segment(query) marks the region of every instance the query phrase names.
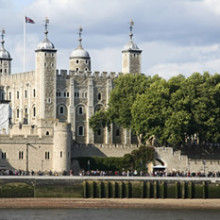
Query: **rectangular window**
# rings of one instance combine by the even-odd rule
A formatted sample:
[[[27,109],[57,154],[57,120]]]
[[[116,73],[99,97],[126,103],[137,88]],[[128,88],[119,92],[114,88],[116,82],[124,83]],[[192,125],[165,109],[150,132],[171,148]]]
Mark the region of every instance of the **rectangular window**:
[[[17,99],[19,99],[19,91],[17,91]]]
[[[33,97],[36,97],[36,92],[34,88],[33,91]]]
[[[6,152],[2,152],[2,159],[6,159]]]
[[[62,151],[60,151],[60,158],[62,158]]]
[[[45,159],[48,160],[50,159],[50,155],[49,152],[45,152]]]
[[[23,151],[19,151],[19,159],[23,159]]]
[[[25,98],[27,98],[27,90],[25,90]]]

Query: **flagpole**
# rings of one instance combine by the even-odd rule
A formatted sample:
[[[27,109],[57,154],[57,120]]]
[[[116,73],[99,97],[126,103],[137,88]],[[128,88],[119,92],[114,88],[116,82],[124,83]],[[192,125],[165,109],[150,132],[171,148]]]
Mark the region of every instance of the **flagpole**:
[[[23,72],[27,71],[26,70],[26,25],[25,16],[24,18],[24,46],[23,50],[24,48],[23,55]]]

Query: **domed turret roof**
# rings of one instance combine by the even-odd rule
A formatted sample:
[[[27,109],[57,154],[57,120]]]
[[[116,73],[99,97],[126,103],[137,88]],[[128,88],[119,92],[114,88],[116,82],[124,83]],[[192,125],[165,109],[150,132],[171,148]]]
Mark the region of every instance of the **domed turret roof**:
[[[5,48],[0,48],[0,59],[11,59],[9,52],[4,49]]]
[[[135,50],[140,52],[141,51],[138,47],[137,44],[134,43],[132,38],[133,36],[132,30],[133,28],[134,23],[131,19],[130,24],[130,33],[129,35],[130,39],[126,45],[124,47],[122,51],[122,52],[124,51]]]
[[[2,39],[1,43],[2,45],[0,49],[0,59],[11,59],[9,52],[4,48],[4,37],[5,31],[3,28],[2,32],[1,37],[2,35]]]
[[[90,56],[88,52],[81,47],[80,49],[79,47],[74,50],[72,52],[70,57],[73,58],[79,57],[80,58],[90,58]]]
[[[131,40],[124,46],[123,50],[139,50],[138,46]]]
[[[55,49],[54,44],[50,41],[49,41],[47,37],[42,41],[42,42],[38,44],[37,48],[38,50],[41,49],[47,49],[45,50]]]
[[[73,50],[70,56],[70,58],[90,58],[90,56],[88,52],[83,48],[81,43],[82,41],[81,35],[82,33],[82,29],[80,26],[79,31],[79,44],[77,48]]]
[[[49,20],[47,17],[45,20],[45,33],[44,31],[45,35],[45,39],[41,42],[38,44],[37,49],[38,50],[55,50],[55,47],[53,43],[49,40],[47,36],[48,32],[47,28],[49,21]]]

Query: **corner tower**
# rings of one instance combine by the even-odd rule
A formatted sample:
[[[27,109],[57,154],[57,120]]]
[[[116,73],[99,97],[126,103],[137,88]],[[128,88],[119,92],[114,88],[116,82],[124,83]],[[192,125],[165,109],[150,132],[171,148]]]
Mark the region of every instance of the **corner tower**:
[[[130,32],[129,36],[130,38],[129,42],[125,45],[122,51],[122,73],[126,74],[127,73],[141,73],[141,57],[142,49],[141,51],[135,43],[134,43],[132,39],[133,35],[132,31],[134,23],[131,19],[130,24]]]
[[[47,36],[48,32],[47,28],[48,26],[49,20],[47,17],[45,20],[45,38],[42,42],[38,44],[36,51],[35,49],[36,55],[36,72],[35,70],[36,78],[37,92],[36,96],[38,101],[37,113],[36,114],[39,120],[40,119],[55,119],[56,117],[56,62],[56,51],[57,51],[54,46],[49,40]]]
[[[6,49],[5,51],[4,45],[4,41],[5,43],[4,38],[5,31],[3,28],[2,31],[1,36],[2,38],[0,52],[0,76],[4,75],[8,75],[11,74],[11,60],[12,60],[8,51]]]
[[[83,72],[87,71],[91,71],[91,62],[89,53],[82,47],[82,40],[81,36],[82,32],[82,27],[80,27],[79,30],[79,43],[78,47],[74,50],[72,52],[69,59],[70,59],[70,71]]]

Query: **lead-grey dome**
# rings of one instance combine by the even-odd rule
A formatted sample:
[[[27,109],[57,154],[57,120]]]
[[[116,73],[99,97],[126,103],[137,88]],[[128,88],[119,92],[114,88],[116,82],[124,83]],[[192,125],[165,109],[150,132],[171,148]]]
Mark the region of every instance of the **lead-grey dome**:
[[[76,57],[83,58],[90,58],[90,56],[88,52],[81,47],[79,47],[74,50],[72,52],[70,56],[70,58],[78,58]]]
[[[51,50],[55,49],[54,45],[50,40],[49,42],[48,38],[45,38],[42,42],[38,44],[37,49],[39,50],[44,49],[49,50],[53,49]]]
[[[80,25],[79,32],[79,44],[77,48],[73,50],[70,56],[70,58],[83,58],[90,59],[90,56],[88,52],[82,47],[82,42],[81,44],[82,40],[81,36],[82,32],[82,28]]]
[[[139,50],[138,46],[131,40],[124,46],[123,50]]]
[[[2,38],[1,42],[0,55],[0,59],[11,59],[9,52],[4,48],[4,42],[5,44],[4,37],[5,31],[3,28],[2,31],[0,32],[2,32],[1,36]]]
[[[0,48],[0,59],[11,59],[9,52],[4,49],[6,48]]]
[[[47,34],[48,36],[48,31],[47,29],[49,21],[49,20],[46,16],[45,23],[45,33],[44,31],[45,35],[45,38],[42,42],[38,44],[37,48],[37,52],[39,50],[55,50],[54,44],[48,39]]]

